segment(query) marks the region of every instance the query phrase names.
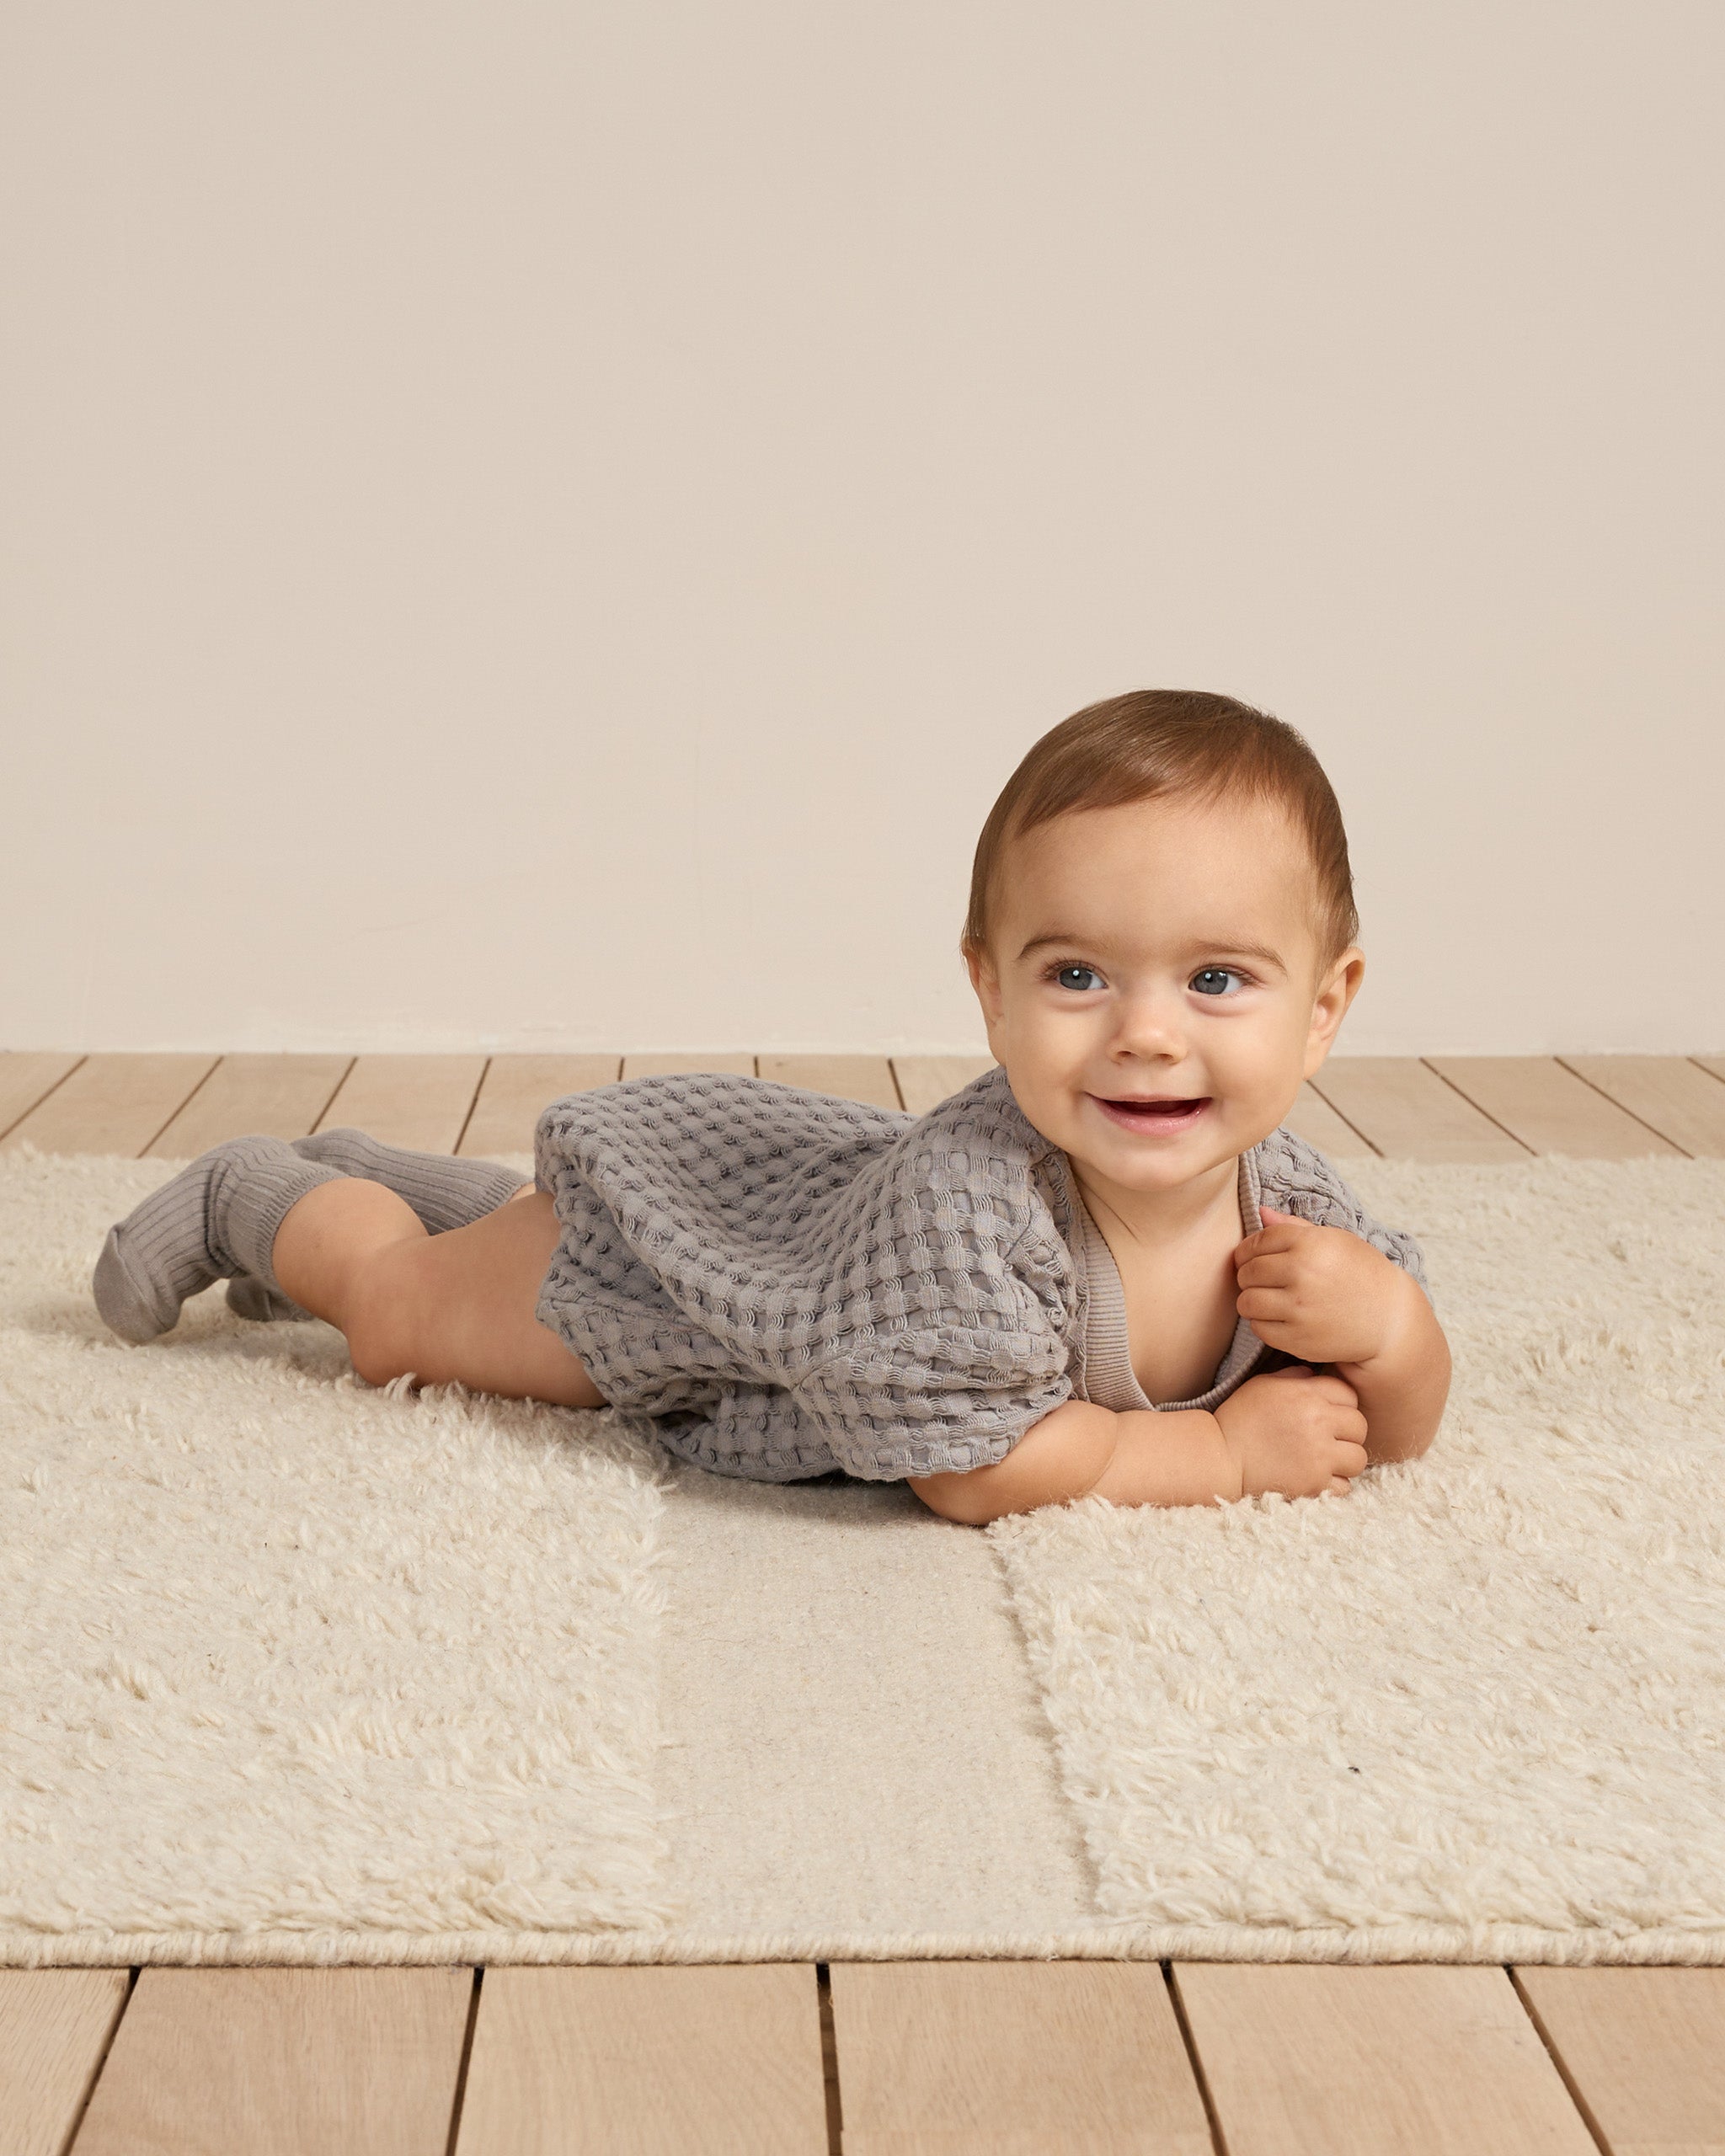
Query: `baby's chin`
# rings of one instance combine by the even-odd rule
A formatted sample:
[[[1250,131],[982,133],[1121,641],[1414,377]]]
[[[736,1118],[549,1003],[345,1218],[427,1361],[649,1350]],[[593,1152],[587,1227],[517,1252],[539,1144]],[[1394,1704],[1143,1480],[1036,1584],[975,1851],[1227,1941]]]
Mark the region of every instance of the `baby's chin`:
[[[1236,1160],[1238,1148],[1210,1146],[1160,1150],[1152,1155],[1146,1148],[1069,1146],[1064,1149],[1076,1168],[1119,1189],[1147,1193],[1176,1190],[1200,1180],[1224,1164]]]

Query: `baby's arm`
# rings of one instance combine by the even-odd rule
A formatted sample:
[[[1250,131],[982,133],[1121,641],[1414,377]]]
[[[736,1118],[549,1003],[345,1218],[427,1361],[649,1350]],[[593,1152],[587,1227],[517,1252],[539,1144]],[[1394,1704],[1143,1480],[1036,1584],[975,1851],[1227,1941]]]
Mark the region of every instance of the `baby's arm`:
[[[911,1479],[911,1486],[931,1508],[951,1519],[975,1524],[1087,1495],[1097,1495],[1121,1506],[1209,1504],[1274,1491],[1290,1497],[1343,1490],[1366,1465],[1365,1427],[1349,1385],[1339,1379],[1290,1369],[1249,1380],[1216,1410],[1114,1411],[1071,1398],[1027,1431],[1002,1460],[987,1467]]]
[[[1339,1227],[1319,1226],[1266,1207],[1263,1228],[1236,1248],[1237,1309],[1266,1344],[1310,1364],[1328,1364],[1354,1390],[1367,1426],[1366,1449],[1372,1464],[1417,1457],[1429,1447],[1441,1420],[1451,1374],[1449,1347],[1427,1297],[1412,1277],[1362,1239]]]
[[[1211,1503],[1274,1491],[1291,1497],[1344,1490],[1368,1465],[1416,1457],[1429,1447],[1441,1419],[1451,1373],[1448,1343],[1418,1282],[1359,1235],[1264,1208],[1263,1227],[1236,1248],[1237,1310],[1262,1340],[1306,1364],[1328,1364],[1329,1374],[1296,1366],[1249,1380],[1215,1411],[1112,1411],[1071,1399],[1029,1428],[1003,1460],[988,1467],[911,1480],[921,1500],[945,1517],[972,1524],[1094,1493],[1119,1505]]]
[[[1094,1492],[1119,1502],[1202,1503],[1240,1495],[1238,1475],[1228,1456],[1215,1417],[1202,1411],[1118,1412],[1071,1397],[1028,1430],[1003,1460],[990,1466],[916,1478],[910,1484],[926,1504],[948,1518],[974,1524]]]

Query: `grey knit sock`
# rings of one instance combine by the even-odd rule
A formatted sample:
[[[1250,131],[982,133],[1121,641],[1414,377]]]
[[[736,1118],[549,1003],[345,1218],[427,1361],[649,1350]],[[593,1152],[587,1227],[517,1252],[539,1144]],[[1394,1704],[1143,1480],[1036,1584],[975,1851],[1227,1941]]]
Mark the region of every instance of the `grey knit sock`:
[[[378,1182],[403,1198],[431,1235],[467,1225],[499,1208],[528,1179],[494,1162],[399,1148],[385,1144],[358,1129],[342,1128],[292,1140],[292,1150],[305,1159],[329,1166],[348,1175]]]
[[[302,1157],[280,1139],[256,1134],[233,1139],[208,1151],[148,1198],[111,1230],[93,1271],[93,1292],[102,1318],[121,1337],[140,1344],[172,1328],[184,1299],[225,1277],[247,1273],[273,1294],[281,1294],[270,1261],[275,1234],[288,1209],[311,1189],[339,1177],[339,1170]]]

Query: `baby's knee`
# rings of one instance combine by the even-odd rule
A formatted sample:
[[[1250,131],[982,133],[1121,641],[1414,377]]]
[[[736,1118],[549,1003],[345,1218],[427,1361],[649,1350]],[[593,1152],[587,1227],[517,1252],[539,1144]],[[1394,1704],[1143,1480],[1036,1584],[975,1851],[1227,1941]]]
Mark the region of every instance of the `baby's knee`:
[[[419,1318],[422,1305],[413,1280],[417,1248],[411,1245],[405,1250],[392,1247],[377,1252],[354,1283],[343,1318],[350,1359],[355,1373],[368,1385],[382,1386],[410,1373],[419,1374]]]

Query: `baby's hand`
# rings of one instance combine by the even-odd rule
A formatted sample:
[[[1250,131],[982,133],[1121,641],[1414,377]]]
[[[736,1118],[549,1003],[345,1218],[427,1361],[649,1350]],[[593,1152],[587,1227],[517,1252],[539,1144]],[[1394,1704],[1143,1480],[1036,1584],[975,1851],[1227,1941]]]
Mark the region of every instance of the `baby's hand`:
[[[1267,1345],[1311,1364],[1360,1364],[1378,1353],[1393,1335],[1406,1310],[1407,1289],[1419,1291],[1406,1273],[1364,1240],[1342,1229],[1316,1225],[1266,1207],[1262,1209],[1263,1228],[1236,1246],[1236,1310]]]
[[[1242,1497],[1274,1492],[1290,1497],[1346,1492],[1367,1464],[1365,1419],[1357,1408],[1355,1393],[1344,1380],[1300,1367],[1279,1370],[1248,1380],[1213,1412],[1231,1455],[1241,1469]]]

